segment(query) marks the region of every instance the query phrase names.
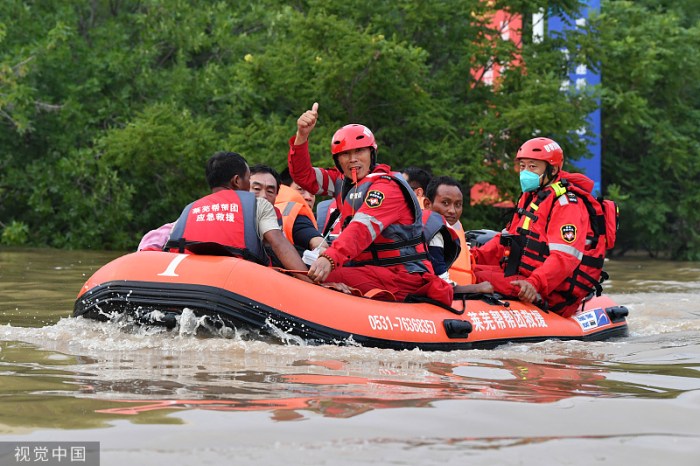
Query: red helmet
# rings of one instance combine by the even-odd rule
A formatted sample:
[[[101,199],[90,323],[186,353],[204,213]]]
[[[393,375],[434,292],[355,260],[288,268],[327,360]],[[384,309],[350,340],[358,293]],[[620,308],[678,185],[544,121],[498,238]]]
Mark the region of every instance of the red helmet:
[[[527,158],[529,159],[542,160],[560,169],[563,167],[563,152],[558,143],[551,139],[542,137],[538,137],[529,140],[522,144],[517,153],[516,159]]]
[[[372,147],[376,152],[377,145],[373,134],[369,128],[359,124],[349,124],[337,130],[332,138],[331,147],[331,151],[333,155],[349,150],[367,147]]]

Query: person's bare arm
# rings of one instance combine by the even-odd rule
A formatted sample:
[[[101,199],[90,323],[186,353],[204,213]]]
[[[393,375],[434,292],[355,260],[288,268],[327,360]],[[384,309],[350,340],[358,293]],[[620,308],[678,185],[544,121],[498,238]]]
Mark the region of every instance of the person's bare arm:
[[[286,269],[291,270],[306,270],[306,266],[301,259],[298,253],[294,247],[284,236],[281,230],[277,229],[273,229],[266,232],[263,236],[264,240],[269,244],[277,257]],[[294,273],[294,276],[304,281],[311,282],[305,273]]]
[[[308,249],[313,250],[320,246],[320,247],[319,251],[322,252],[329,247],[328,246],[328,245],[324,239],[320,236],[316,237],[314,237],[309,241],[309,245]]]
[[[494,292],[494,289],[490,282],[483,282],[479,283],[466,285],[454,285],[454,293],[473,293],[490,294]]]

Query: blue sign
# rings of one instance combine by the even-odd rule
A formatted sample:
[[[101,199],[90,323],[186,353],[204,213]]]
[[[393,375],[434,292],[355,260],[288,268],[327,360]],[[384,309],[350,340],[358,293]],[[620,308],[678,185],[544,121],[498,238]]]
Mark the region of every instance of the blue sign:
[[[599,326],[609,325],[611,322],[606,312],[602,309],[595,309],[596,319],[597,326],[601,327]]]
[[[578,132],[579,136],[587,141],[588,150],[592,156],[575,161],[573,164],[595,182],[593,193],[598,195],[602,193],[601,188],[601,119],[600,104],[598,100],[598,108],[588,116],[589,129],[582,128]],[[548,30],[550,34],[562,33],[585,25],[590,11],[600,11],[600,0],[587,0],[579,12],[578,17],[572,18],[567,16],[563,18],[552,14],[547,18]],[[564,83],[563,88],[567,87],[573,90],[582,91],[588,86],[595,86],[600,84],[600,75],[589,68],[584,64],[580,64],[570,71],[568,83]]]

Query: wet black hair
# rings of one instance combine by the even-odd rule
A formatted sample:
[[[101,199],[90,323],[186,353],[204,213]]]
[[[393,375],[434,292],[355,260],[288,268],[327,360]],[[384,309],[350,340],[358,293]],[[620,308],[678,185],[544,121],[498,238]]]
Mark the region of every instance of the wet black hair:
[[[439,176],[432,178],[425,191],[425,197],[429,199],[431,203],[434,202],[438,187],[442,185],[455,186],[463,193],[462,184],[450,176]]]
[[[426,191],[429,183],[432,177],[429,171],[418,167],[406,167],[400,172],[408,176],[408,182],[417,182],[422,189]]]
[[[266,173],[271,174],[274,178],[276,182],[277,186],[277,192],[279,192],[280,186],[282,182],[280,175],[275,169],[267,165],[261,164],[256,164],[250,168],[252,175],[259,173]]]
[[[293,181],[288,167],[285,167],[283,171],[280,174],[281,182],[283,185],[290,186]]]
[[[232,178],[236,175],[240,176],[241,178],[245,177],[248,165],[245,159],[238,153],[222,151],[216,153],[210,157],[206,164],[205,173],[206,179],[208,184],[211,189],[218,187],[224,187],[228,186]]]

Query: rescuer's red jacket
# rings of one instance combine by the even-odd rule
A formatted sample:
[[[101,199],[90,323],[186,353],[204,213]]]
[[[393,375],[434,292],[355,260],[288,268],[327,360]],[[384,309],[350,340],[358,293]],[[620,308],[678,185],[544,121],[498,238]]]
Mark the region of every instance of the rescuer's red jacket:
[[[587,250],[587,237],[591,237],[591,224],[586,206],[583,200],[572,192],[553,192],[558,180],[564,178],[591,191],[593,185],[593,181],[583,175],[561,172],[553,183],[534,192],[522,194],[513,217],[504,232],[498,234],[484,245],[472,250],[476,264],[476,276],[480,277],[480,270],[485,266],[500,264],[504,270],[505,283],[525,277],[550,306],[559,304],[563,301],[552,295],[556,292],[562,292],[569,289],[571,285],[566,281],[571,278],[578,269]],[[525,239],[522,256],[517,252],[513,242],[516,238]],[[562,313],[569,314],[578,306],[580,300],[574,304],[566,306]],[[492,283],[497,291],[506,294],[512,294],[512,290],[502,290],[498,283]],[[508,263],[502,260],[506,256],[515,268],[508,273]],[[553,191],[546,198],[538,200],[538,194]],[[519,256],[514,264],[512,256]],[[543,246],[537,248],[537,243]],[[532,207],[536,203],[536,209]]]
[[[378,286],[382,287],[396,273],[418,273],[429,281],[434,277],[436,285],[434,291],[440,288],[439,295],[429,296],[451,304],[452,294],[451,287],[443,288],[438,282],[444,282],[435,275],[427,256],[425,244],[422,238],[422,214],[415,195],[407,185],[405,190],[401,185],[404,180],[392,175],[391,168],[384,164],[377,164],[369,175],[351,187],[344,182],[344,175],[336,168],[318,168],[311,165],[307,143],[295,146],[291,138],[288,162],[290,173],[295,182],[313,194],[333,196],[341,211],[340,221],[342,232],[324,253],[331,258],[337,267],[369,264],[372,254],[368,251],[377,246],[380,261],[376,263],[387,272]],[[401,237],[406,240],[406,246],[392,251],[387,250],[388,243],[399,244]],[[388,256],[396,256],[396,264],[387,263]]]

